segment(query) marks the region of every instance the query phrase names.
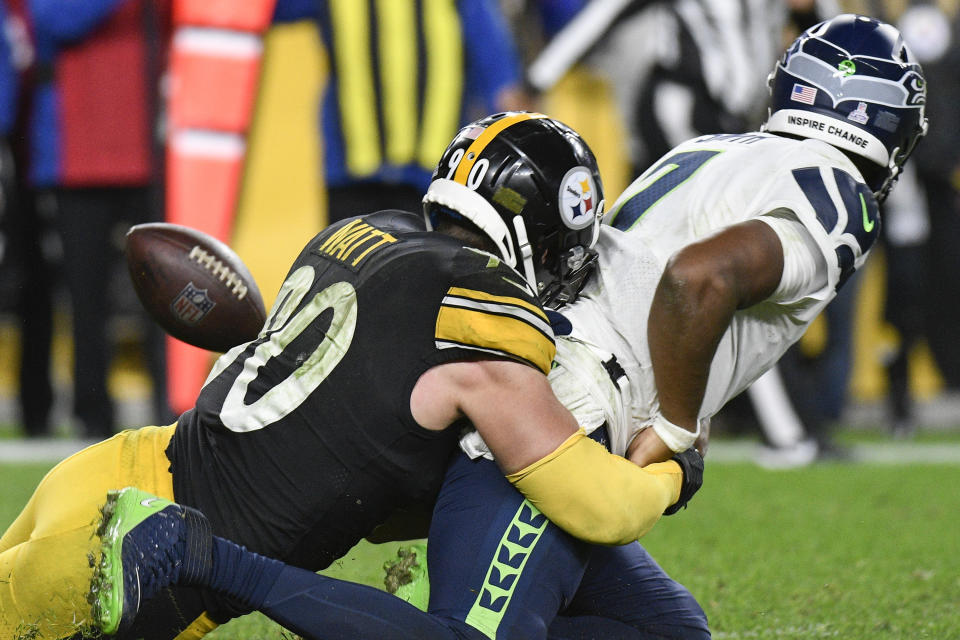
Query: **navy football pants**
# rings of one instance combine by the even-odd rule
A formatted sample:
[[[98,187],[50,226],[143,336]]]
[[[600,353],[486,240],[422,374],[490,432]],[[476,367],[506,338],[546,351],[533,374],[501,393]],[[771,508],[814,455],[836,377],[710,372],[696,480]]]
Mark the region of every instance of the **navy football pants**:
[[[450,466],[434,511],[428,546],[428,566],[430,574],[430,611],[446,618],[464,620],[495,638],[677,638],[709,638],[706,616],[691,594],[663,571],[639,543],[616,547],[593,546],[576,540],[548,521],[506,480],[494,462],[483,459],[473,460],[460,453]]]
[[[638,543],[617,547],[597,547],[576,540],[552,524],[516,491],[493,462],[484,459],[472,460],[459,453],[450,465],[435,509],[429,538],[428,561],[431,594],[428,615],[395,597],[372,588],[336,580],[291,567],[284,568],[260,609],[267,615],[307,638],[481,639],[486,638],[534,640],[540,638],[559,640],[589,639],[709,639],[706,616],[691,594],[664,572]]]

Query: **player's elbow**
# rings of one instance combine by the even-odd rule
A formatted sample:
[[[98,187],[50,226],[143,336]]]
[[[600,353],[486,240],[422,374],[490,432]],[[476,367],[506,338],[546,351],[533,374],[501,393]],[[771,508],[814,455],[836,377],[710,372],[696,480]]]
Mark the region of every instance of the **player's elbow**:
[[[737,293],[735,273],[731,261],[703,256],[692,246],[675,253],[668,262],[661,278],[659,286],[660,292],[673,307],[687,313],[699,310],[710,310],[737,304]]]

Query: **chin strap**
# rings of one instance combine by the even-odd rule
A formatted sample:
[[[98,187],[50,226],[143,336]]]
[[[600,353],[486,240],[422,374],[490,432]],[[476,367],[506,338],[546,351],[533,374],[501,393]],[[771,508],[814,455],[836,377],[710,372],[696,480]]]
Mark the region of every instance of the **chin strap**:
[[[517,215],[513,219],[513,223],[518,247],[519,247],[519,262],[523,267],[524,276],[534,292],[539,293],[539,288],[533,264],[532,257],[533,253],[528,237],[522,216]]]

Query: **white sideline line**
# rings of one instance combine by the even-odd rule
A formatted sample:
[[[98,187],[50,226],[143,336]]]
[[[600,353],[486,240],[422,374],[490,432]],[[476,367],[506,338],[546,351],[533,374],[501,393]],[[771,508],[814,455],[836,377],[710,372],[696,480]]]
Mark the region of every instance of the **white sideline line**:
[[[849,449],[850,457],[848,462],[879,464],[960,464],[960,443],[923,443],[901,442],[884,442],[882,443],[866,443],[851,445]],[[707,464],[723,464],[751,462],[757,460],[761,447],[758,443],[733,441],[731,442],[718,441],[710,443],[706,458]]]
[[[960,443],[929,443],[889,442],[857,444],[850,447],[851,462],[882,464],[914,464],[921,463],[960,464]],[[10,440],[0,441],[0,463],[29,462],[56,462],[95,442],[88,440],[66,439],[39,439],[35,440]],[[753,442],[731,441],[717,441],[710,444],[706,459],[708,464],[726,464],[752,462],[758,458],[759,445]]]
[[[737,640],[749,638],[757,638],[790,637],[817,638],[836,637],[838,632],[830,630],[824,625],[813,625],[815,626],[795,627],[791,626],[785,628],[760,631],[728,632],[712,632],[712,637],[716,640]]]
[[[96,442],[96,440],[66,439],[52,439],[18,440],[0,441],[0,463],[9,463],[22,462],[26,463],[43,462],[57,462]]]

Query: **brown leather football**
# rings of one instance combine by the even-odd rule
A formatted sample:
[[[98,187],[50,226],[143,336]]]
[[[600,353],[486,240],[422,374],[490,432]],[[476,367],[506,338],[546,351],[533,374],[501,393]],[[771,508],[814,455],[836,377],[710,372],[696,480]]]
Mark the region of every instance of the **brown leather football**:
[[[149,223],[132,226],[126,237],[126,257],[133,285],[141,302],[152,318],[172,336],[189,344],[212,351],[223,352],[234,346],[255,339],[264,324],[266,315],[261,293],[248,269],[236,253],[225,244],[209,235],[192,228],[168,223]]]

